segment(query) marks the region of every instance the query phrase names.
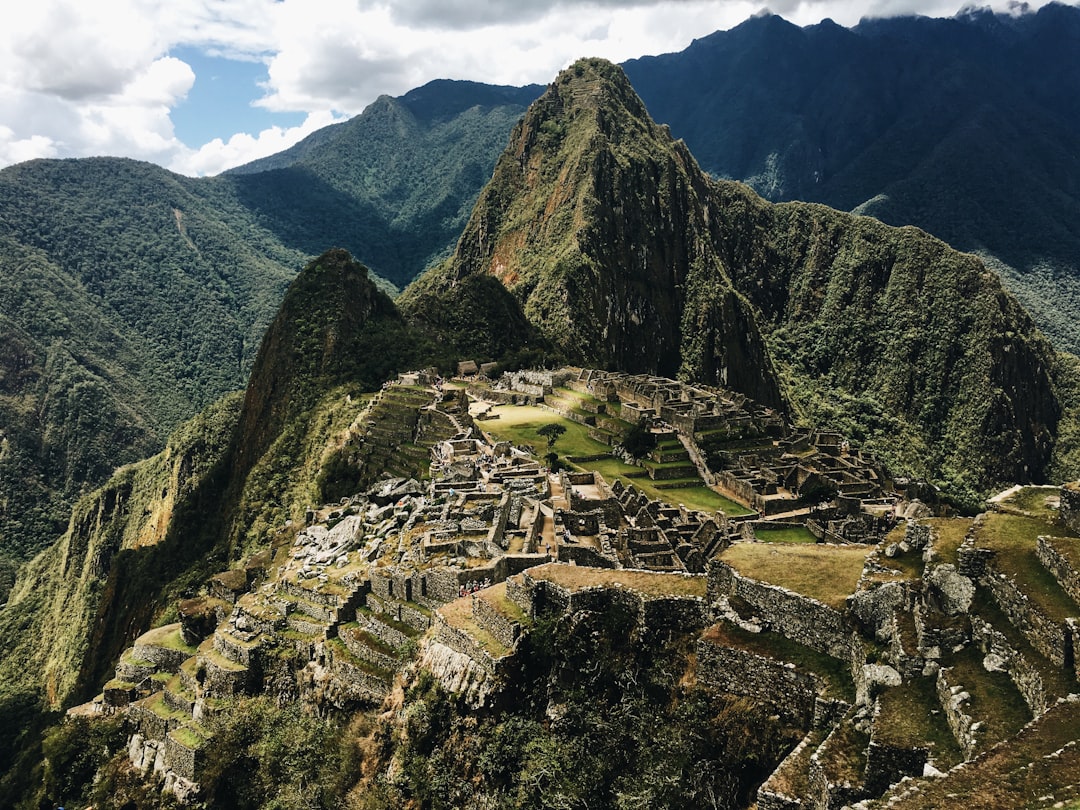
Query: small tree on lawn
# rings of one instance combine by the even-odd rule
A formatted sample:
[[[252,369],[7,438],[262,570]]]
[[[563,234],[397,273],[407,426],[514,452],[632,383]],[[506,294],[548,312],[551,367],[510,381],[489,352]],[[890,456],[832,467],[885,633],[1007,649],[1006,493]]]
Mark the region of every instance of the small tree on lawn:
[[[537,432],[538,435],[546,438],[549,451],[553,448],[556,442],[566,431],[565,427],[556,423],[550,423],[541,427]]]

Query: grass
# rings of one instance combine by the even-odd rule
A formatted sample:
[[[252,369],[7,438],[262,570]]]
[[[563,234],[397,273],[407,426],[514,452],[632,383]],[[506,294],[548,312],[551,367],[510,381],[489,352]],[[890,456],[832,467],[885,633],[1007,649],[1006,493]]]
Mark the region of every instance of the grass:
[[[599,472],[610,485],[618,478],[625,485],[631,484],[651,499],[656,499],[676,505],[683,505],[692,510],[707,512],[719,511],[726,515],[733,517],[755,514],[754,512],[707,487],[697,478],[701,486],[661,489],[648,477],[629,477],[646,472],[643,468],[625,464],[620,460],[613,457],[599,460],[575,463],[581,470]],[[665,481],[659,483],[670,484],[674,481]]]
[[[992,512],[986,514],[976,537],[977,545],[997,551],[994,566],[1013,578],[1021,590],[1034,605],[1053,620],[1060,621],[1070,617],[1080,616],[1080,610],[1052,575],[1037,559],[1035,548],[1037,536],[1060,534],[1061,527],[1048,524],[1040,520],[1012,514]]]
[[[191,725],[185,725],[174,729],[168,733],[178,742],[182,745],[190,749],[197,749],[203,747],[208,740],[209,737],[195,731]]]
[[[739,649],[784,662],[795,664],[798,669],[818,675],[825,683],[829,694],[850,702],[855,700],[855,688],[848,663],[793,641],[777,633],[769,632],[753,633],[725,622],[712,626],[703,634],[703,638],[719,642],[728,647]]]
[[[1050,703],[1054,698],[1063,697],[1074,692],[1080,692],[1077,681],[1071,669],[1060,667],[1048,659],[1032,646],[1026,637],[1012,624],[993,598],[992,599],[981,587],[977,592],[973,610],[977,614],[1005,637],[1009,644],[1025,658],[1040,674]]]
[[[932,527],[934,535],[933,546],[937,556],[941,562],[953,564],[957,564],[957,552],[973,522],[970,518],[933,518],[923,521]]]
[[[459,598],[440,607],[438,613],[450,627],[466,632],[475,642],[482,649],[497,659],[508,654],[512,651],[485,629],[479,626],[473,617],[471,598]]]
[[[508,440],[515,444],[530,446],[536,456],[542,456],[548,452],[547,439],[536,432],[546,424],[559,424],[567,430],[557,441],[553,449],[562,457],[595,455],[610,452],[610,447],[590,437],[586,426],[565,418],[551,411],[535,406],[500,405],[493,408],[491,413],[499,415],[497,419],[482,422],[483,429],[500,439]]]
[[[1031,713],[1008,675],[1003,672],[987,672],[982,665],[982,653],[976,648],[970,645],[956,656],[951,663],[952,669],[948,678],[950,685],[960,684],[970,695],[969,711],[975,719],[983,722],[986,730],[983,738],[985,745],[991,745],[1014,734],[1031,719]]]
[[[500,405],[491,410],[499,415],[498,419],[483,422],[483,429],[498,439],[507,440],[515,444],[530,446],[535,455],[542,456],[548,452],[546,439],[536,432],[546,424],[558,424],[567,429],[552,448],[561,458],[599,455],[603,454],[609,457],[596,461],[575,463],[574,466],[583,470],[600,472],[609,484],[620,478],[624,484],[632,483],[650,498],[662,500],[669,503],[685,505],[689,509],[708,512],[719,511],[729,516],[749,515],[753,512],[705,486],[670,489],[660,489],[648,478],[630,478],[632,474],[645,472],[642,468],[626,464],[608,455],[612,448],[588,436],[588,428],[545,409],[534,406]]]
[[[817,538],[805,526],[772,528],[756,526],[753,532],[759,541],[767,543],[787,543],[796,544],[817,543]]]
[[[828,741],[828,755],[823,763],[825,772],[831,782],[849,782],[857,785],[863,781],[866,765],[866,753],[869,742],[869,735],[856,729],[855,725],[846,719],[838,725]]]
[[[681,574],[595,568],[557,563],[548,563],[529,570],[529,575],[536,579],[549,581],[573,591],[596,586],[612,587],[619,585],[649,596],[706,597],[706,578],[702,576],[691,576]]]
[[[872,549],[865,546],[836,546],[828,545],[735,543],[720,554],[720,559],[729,564],[744,576],[783,587],[818,600],[837,609],[843,609],[846,597],[854,592],[862,572],[866,557]]]
[[[1001,507],[1012,508],[1025,513],[1030,516],[1049,521],[1055,519],[1059,513],[1056,506],[1060,496],[1060,487],[1034,486],[1022,488],[1012,495],[1000,502]],[[1055,506],[1051,507],[1048,501],[1053,502]]]
[[[1080,745],[1063,746],[1075,739],[1076,729],[1080,724],[1080,703],[1062,703],[1053,707],[1045,714],[1010,740],[1007,745],[999,746],[963,768],[950,772],[945,778],[921,781],[919,792],[907,794],[903,800],[888,805],[896,810],[916,810],[957,807],[967,810],[988,810],[1007,807],[1014,808],[1055,807],[1060,800],[1063,807],[1076,807],[1075,800],[1080,793],[1077,788],[1077,775],[1080,771]],[[1039,801],[1039,797],[1052,796],[1048,801]]]
[[[901,747],[926,745],[937,768],[944,771],[962,761],[963,756],[941,709],[936,692],[935,679],[931,677],[921,677],[884,691],[879,698],[881,715],[875,725],[875,736],[881,743]]]
[[[197,647],[185,643],[181,636],[179,622],[150,630],[137,639],[136,644],[152,645],[183,652],[194,655]]]
[[[476,597],[486,602],[505,617],[524,626],[531,625],[531,620],[519,605],[508,598],[506,594],[506,582],[501,582],[477,592]]]

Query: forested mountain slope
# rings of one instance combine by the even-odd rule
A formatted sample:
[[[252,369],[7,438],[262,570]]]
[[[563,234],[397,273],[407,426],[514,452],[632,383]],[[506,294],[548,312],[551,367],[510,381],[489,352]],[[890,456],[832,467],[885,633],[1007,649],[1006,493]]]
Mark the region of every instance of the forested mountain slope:
[[[757,16],[732,29],[701,38],[681,53],[630,60],[624,68],[655,120],[669,124],[711,175],[745,180],[767,199],[818,201],[842,210],[857,210],[896,225],[915,224],[962,250],[984,252],[1057,346],[1074,352],[1080,349],[1080,334],[1072,314],[1080,300],[1080,239],[1074,226],[1080,214],[1080,66],[1080,8],[1053,2],[1034,13],[996,14],[987,9],[967,9],[950,19],[903,17],[864,20],[849,30],[829,21],[801,28],[772,15]]]

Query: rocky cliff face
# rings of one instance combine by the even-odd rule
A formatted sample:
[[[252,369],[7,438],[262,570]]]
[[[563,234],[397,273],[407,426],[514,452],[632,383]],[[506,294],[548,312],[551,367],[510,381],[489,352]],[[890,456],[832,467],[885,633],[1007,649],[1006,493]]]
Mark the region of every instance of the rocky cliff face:
[[[687,376],[709,382],[722,382],[770,405],[781,401],[777,382],[747,301],[736,293],[709,237],[703,199],[710,185],[685,148],[651,120],[619,68],[599,60],[584,60],[561,74],[517,127],[473,213],[452,259],[425,278],[404,300],[409,313],[431,308],[424,297],[457,286],[478,275],[494,277],[511,293],[528,320],[556,348],[573,361],[629,371]]]

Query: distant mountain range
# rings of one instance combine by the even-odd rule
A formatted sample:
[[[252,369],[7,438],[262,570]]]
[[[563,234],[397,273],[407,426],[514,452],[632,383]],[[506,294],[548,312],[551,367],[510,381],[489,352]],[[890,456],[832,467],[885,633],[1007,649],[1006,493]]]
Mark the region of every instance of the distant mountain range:
[[[74,500],[120,465],[156,449],[176,423],[246,380],[258,342],[294,273],[309,257],[333,246],[346,248],[380,276],[403,288],[427,266],[448,257],[516,122],[542,90],[439,80],[396,99],[382,97],[357,118],[316,133],[290,150],[215,178],[185,179],[153,166],[124,160],[35,161],[0,171],[0,491],[0,547],[20,559],[60,533]],[[803,29],[767,15],[697,41],[682,53],[629,61],[624,70],[654,119],[668,125],[708,173],[745,181],[769,200],[806,199],[923,228],[962,249],[982,251],[1059,349],[1080,349],[1080,328],[1072,315],[1080,304],[1080,64],[1080,8],[1053,4],[1019,17],[972,10],[951,19],[903,18],[867,21],[849,30],[826,21]]]

